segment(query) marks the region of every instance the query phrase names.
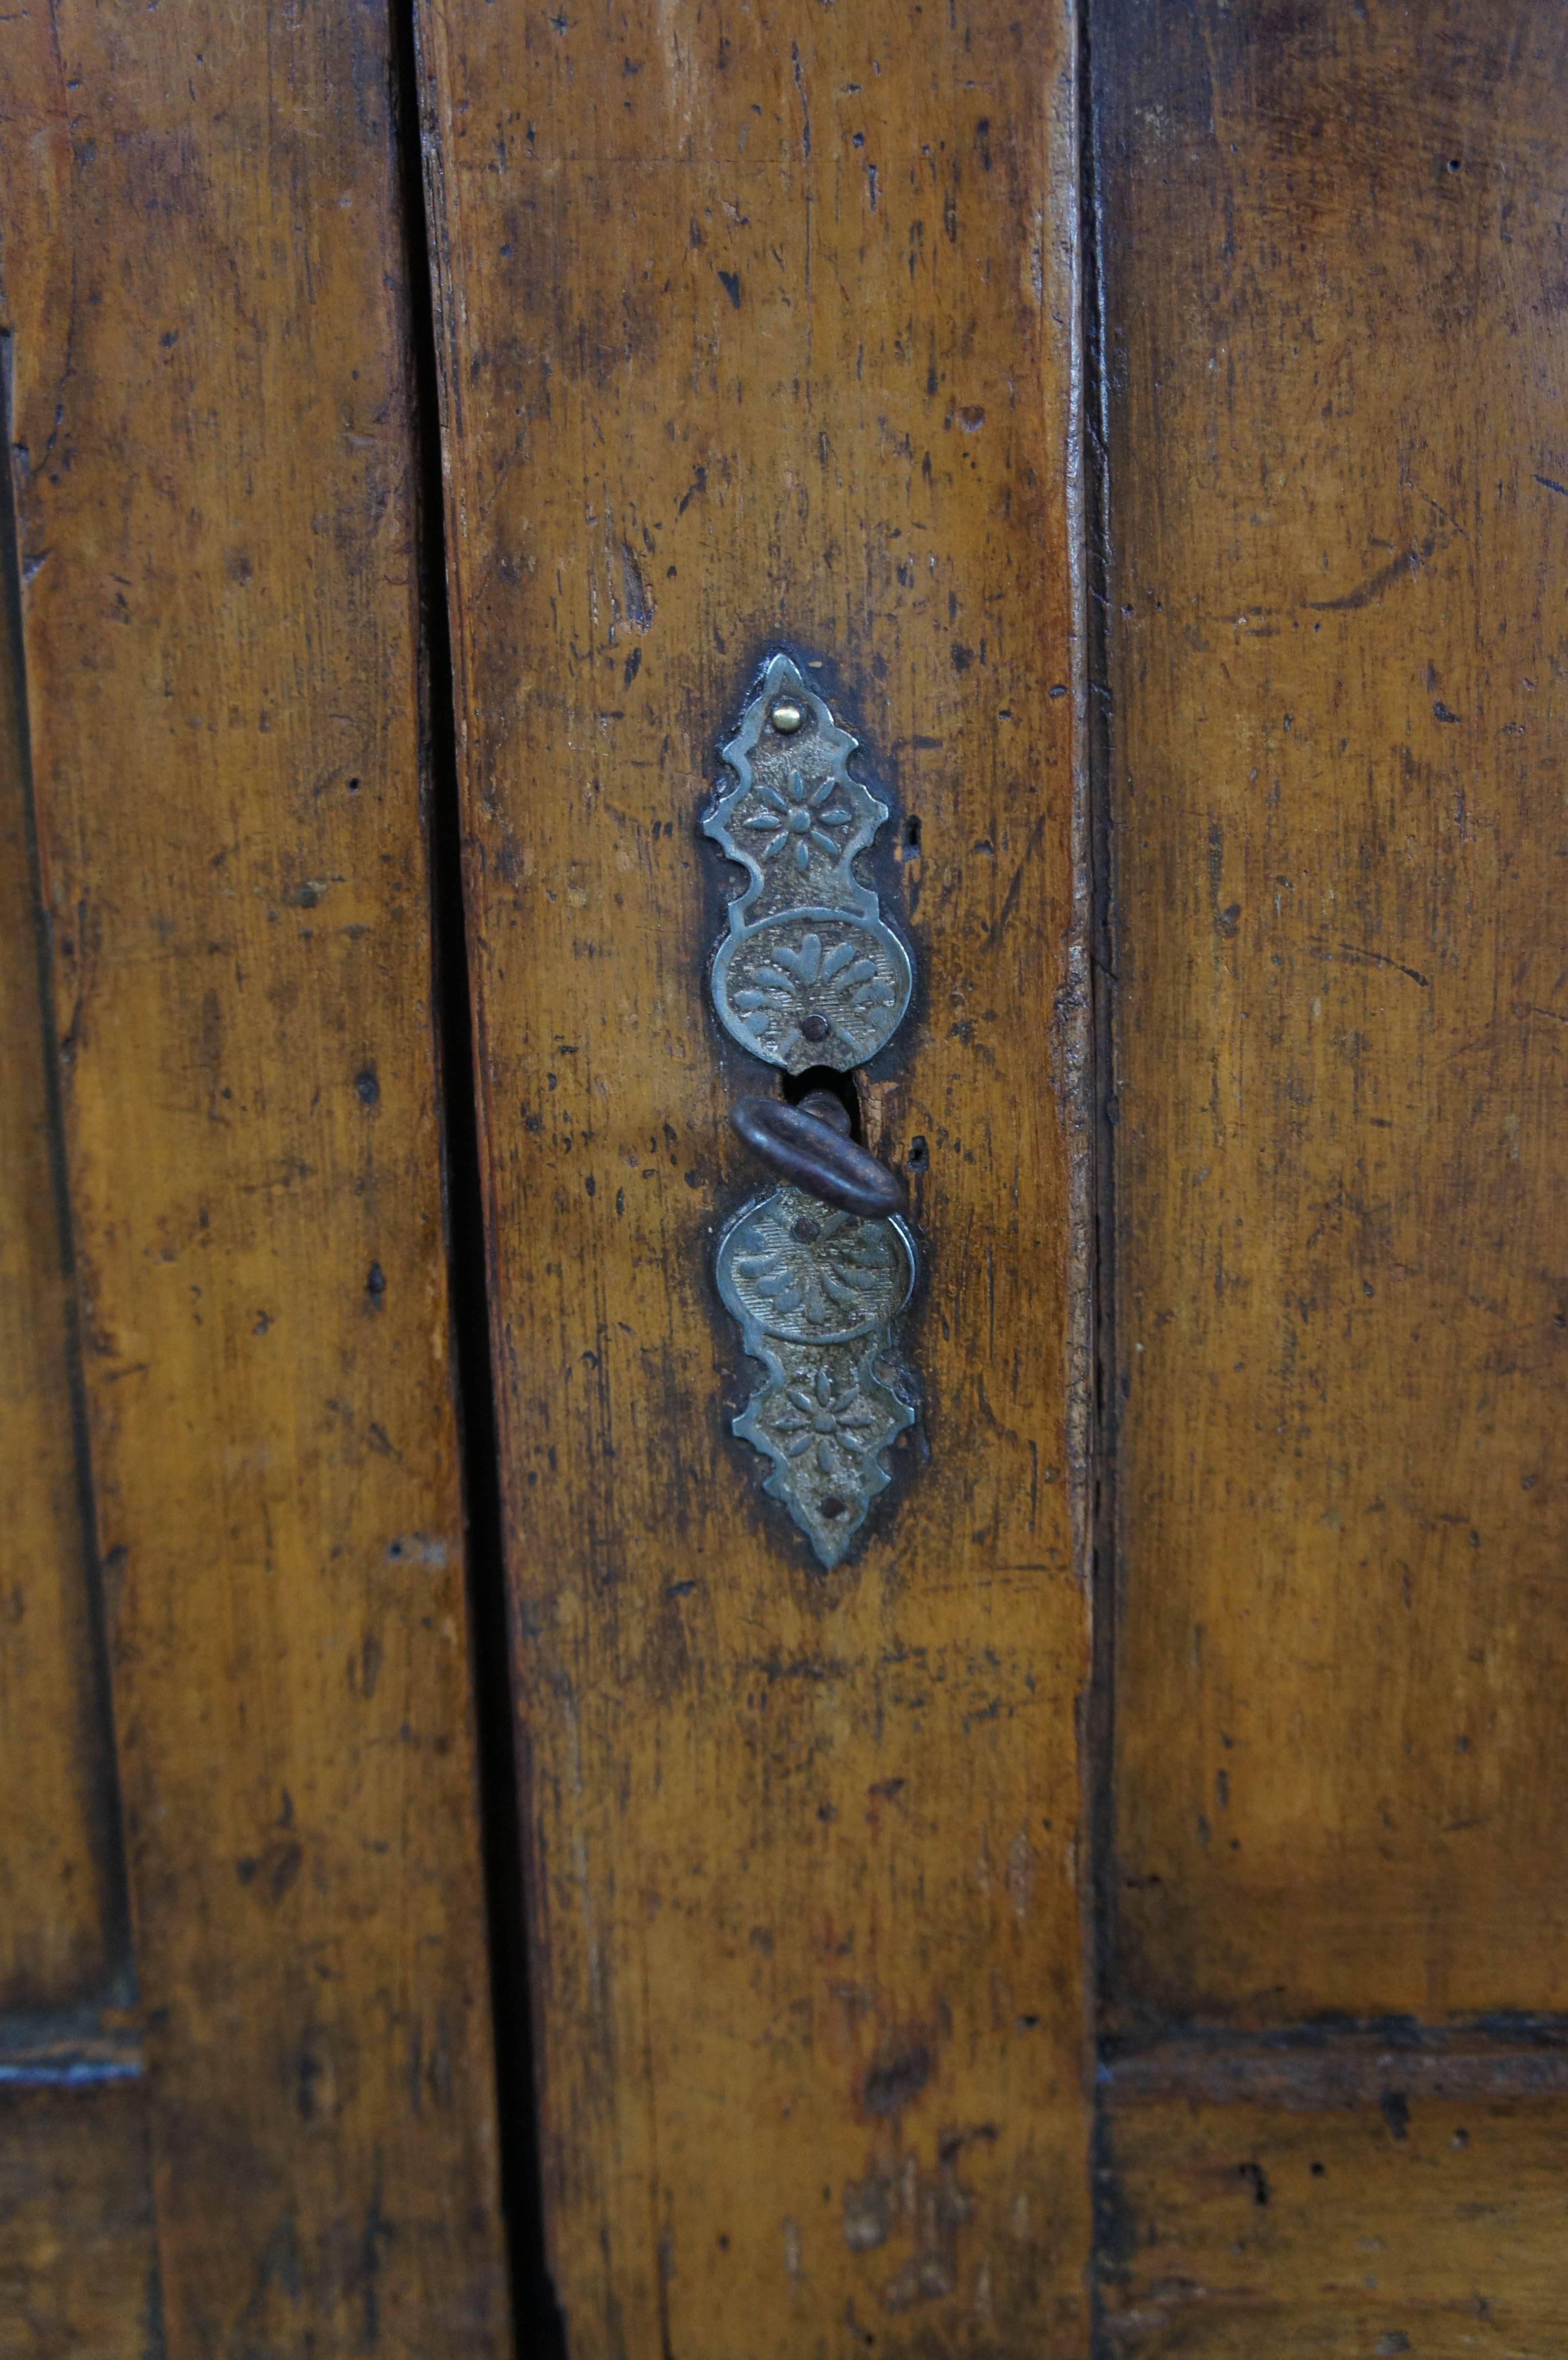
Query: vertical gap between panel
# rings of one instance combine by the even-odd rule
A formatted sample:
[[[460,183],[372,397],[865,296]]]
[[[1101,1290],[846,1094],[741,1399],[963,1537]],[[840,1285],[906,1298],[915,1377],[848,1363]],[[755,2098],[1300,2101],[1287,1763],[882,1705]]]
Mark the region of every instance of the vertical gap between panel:
[[[444,1203],[465,1522],[470,1632],[496,2079],[501,2188],[517,2350],[536,2360],[565,2355],[565,2335],[548,2272],[536,2085],[517,1726],[506,1608],[501,1486],[490,1330],[489,1261],[485,1240],[466,922],[442,472],[436,328],[424,176],[413,0],[393,0],[394,99],[406,240],[418,499],[421,650],[421,764],[431,879],[435,1015],[441,1079]]]
[[[1116,988],[1115,849],[1111,792],[1113,729],[1109,665],[1112,583],[1109,496],[1109,359],[1106,352],[1102,165],[1094,82],[1094,0],[1080,0],[1078,60],[1083,381],[1083,518],[1087,657],[1087,779],[1091,897],[1091,1090],[1094,1179],[1091,1237],[1094,1374],[1091,1432],[1091,1602],[1093,1642],[1090,1710],[1087,1720],[1088,1808],[1093,1883],[1093,2016],[1098,2017],[1112,1986],[1116,1904],[1114,1749],[1117,1589],[1115,1470],[1119,1404],[1116,1352],[1114,992]],[[1104,2105],[1096,2105],[1092,2164],[1095,2227],[1091,2293],[1095,2349],[1102,2347],[1097,2271],[1107,2241],[1102,2232],[1102,2197],[1111,2179]]]

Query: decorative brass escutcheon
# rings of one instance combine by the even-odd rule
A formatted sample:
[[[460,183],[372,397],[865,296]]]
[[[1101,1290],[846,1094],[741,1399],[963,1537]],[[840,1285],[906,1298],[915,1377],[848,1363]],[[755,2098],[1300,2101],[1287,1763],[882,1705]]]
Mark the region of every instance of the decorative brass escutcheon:
[[[763,1490],[786,1508],[827,1569],[837,1564],[890,1479],[883,1454],[915,1417],[914,1383],[899,1349],[898,1322],[914,1287],[919,1261],[899,1178],[850,1138],[846,1108],[824,1090],[794,1105],[757,1096],[737,1102],[735,1127],[780,1183],[745,1207],[722,1233],[715,1269],[720,1296],[740,1327],[744,1349],[766,1372],[733,1428],[772,1462]],[[909,954],[853,866],[888,817],[888,808],[848,767],[857,747],[794,657],[781,652],[771,658],[721,758],[735,777],[703,821],[703,831],[748,874],[713,959],[710,982],[718,1019],[745,1050],[795,1076],[818,1066],[846,1074],[885,1047],[908,1009],[914,978]]]

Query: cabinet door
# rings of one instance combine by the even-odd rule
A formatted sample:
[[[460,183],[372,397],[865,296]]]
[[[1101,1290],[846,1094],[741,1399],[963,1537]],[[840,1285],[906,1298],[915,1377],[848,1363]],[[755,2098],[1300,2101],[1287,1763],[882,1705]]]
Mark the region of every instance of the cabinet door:
[[[386,14],[212,6],[107,11],[68,4],[6,23],[0,238],[8,453],[0,677],[0,2351],[25,2355],[499,2353],[506,2329],[437,1125],[407,279]]]
[[[544,2171],[554,2274],[574,2355],[1083,2350],[1087,2333],[1089,2190],[1078,1723],[1088,1676],[1082,1536],[1085,1349],[1081,662],[1073,493],[1077,132],[1073,28],[1055,12],[896,5],[514,11],[436,0],[419,16],[444,409],[457,715],[516,1666],[528,1767]],[[856,1088],[865,1142],[909,1179],[928,1268],[910,1332],[924,1407],[862,1537],[832,1571],[760,1486],[767,1463],[730,1429],[753,1378],[713,1281],[718,1231],[757,1185],[726,1112],[771,1078],[714,1021],[708,968],[736,876],[698,830],[760,659],[788,644],[861,739],[864,774],[896,809],[873,856],[881,902],[914,950],[918,1000]]]

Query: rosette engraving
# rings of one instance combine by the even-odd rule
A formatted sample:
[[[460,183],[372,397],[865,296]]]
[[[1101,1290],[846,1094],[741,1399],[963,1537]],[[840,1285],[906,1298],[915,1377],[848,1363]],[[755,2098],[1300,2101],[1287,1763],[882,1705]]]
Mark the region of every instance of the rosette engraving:
[[[811,1064],[827,1064],[844,1070],[865,1062],[883,1045],[909,996],[908,959],[902,946],[879,920],[849,919],[814,912],[784,914],[725,937],[715,958],[713,985],[728,1029],[753,1053],[795,1072]]]

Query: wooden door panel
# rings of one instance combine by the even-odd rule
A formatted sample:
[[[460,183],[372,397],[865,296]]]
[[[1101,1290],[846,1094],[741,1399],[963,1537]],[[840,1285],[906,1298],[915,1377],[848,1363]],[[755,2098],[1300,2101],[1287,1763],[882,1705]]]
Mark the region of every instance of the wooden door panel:
[[[102,1634],[96,1624],[71,1243],[52,1065],[54,1026],[45,1002],[46,959],[40,936],[20,634],[20,602],[8,474],[0,482],[0,1795],[27,1803],[0,1813],[0,2064],[81,2032],[73,2014],[125,2003],[129,1995],[129,1937]]]
[[[1081,918],[1075,897],[1080,644],[1073,552],[1074,55],[1065,16],[964,6],[514,13],[438,0],[420,16],[445,408],[459,724],[517,1669],[529,1746],[546,2181],[553,2264],[576,2355],[1083,2350],[1088,2235],[1075,1711],[1087,1675],[1078,1553],[1083,1409]],[[866,1095],[867,1137],[898,1164],[927,1144],[916,1214],[930,1240],[929,1295],[915,1338],[930,1453],[848,1565],[826,1578],[759,1495],[758,1462],[728,1437],[740,1366],[710,1274],[716,1225],[755,1185],[725,1121],[728,1104],[769,1077],[717,1034],[704,978],[729,889],[696,831],[715,780],[714,747],[776,639],[820,661],[902,810],[888,887],[919,951],[924,997]]]
[[[163,2322],[148,2327],[145,2282],[92,2349],[184,2355],[499,2352],[505,2333],[432,1027],[407,277],[386,13],[209,6],[109,12],[67,5],[6,27],[3,268],[24,606],[22,636],[95,1493],[127,1846]],[[111,2102],[72,2087],[49,2097],[67,2144],[87,2138]],[[68,2171],[55,2232],[77,2237]]]
[[[1268,14],[1114,1],[1096,19],[1110,406],[1116,973],[1118,1499],[1116,1997],[1120,2013],[1266,2024],[1314,2014],[1561,2009],[1568,1994],[1561,1880],[1568,1787],[1555,1768],[1568,1646],[1561,1577],[1568,1526],[1568,1198],[1559,1142],[1568,1029],[1559,885],[1567,858],[1563,592],[1568,535],[1562,341],[1564,18],[1530,6],[1311,7]]]

